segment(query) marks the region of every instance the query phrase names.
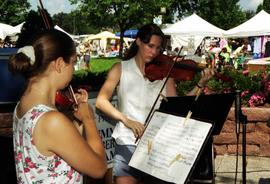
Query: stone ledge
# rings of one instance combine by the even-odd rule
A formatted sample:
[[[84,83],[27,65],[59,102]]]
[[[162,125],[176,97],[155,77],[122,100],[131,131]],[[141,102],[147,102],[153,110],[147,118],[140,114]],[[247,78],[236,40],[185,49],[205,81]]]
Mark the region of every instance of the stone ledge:
[[[247,107],[243,107],[242,110],[243,115],[247,116],[247,120],[250,121],[258,121],[265,122],[269,120],[270,116],[270,108],[260,107],[249,108]],[[229,115],[228,113],[227,119],[230,120],[235,121],[235,109],[233,106],[230,110]]]
[[[248,120],[246,128],[246,149],[247,155],[270,156],[270,128],[266,124],[270,117],[270,108],[257,107],[253,108],[242,108],[242,113],[247,116],[247,120]],[[232,154],[236,154],[236,145],[237,141],[236,139],[235,112],[235,108],[231,108],[220,134],[215,136],[214,137],[214,146],[216,155]],[[242,126],[240,126],[239,145],[238,151],[240,155],[242,152]]]

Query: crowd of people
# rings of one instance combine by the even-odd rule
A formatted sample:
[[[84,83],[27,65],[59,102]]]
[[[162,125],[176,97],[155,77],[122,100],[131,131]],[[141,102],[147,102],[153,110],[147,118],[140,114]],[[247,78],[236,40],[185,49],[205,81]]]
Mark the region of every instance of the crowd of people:
[[[235,69],[242,68],[243,68],[243,65],[247,59],[251,57],[252,53],[251,47],[248,41],[246,41],[242,40],[238,42],[234,40],[227,40],[223,38],[218,41],[211,41],[209,47],[206,48],[206,55],[208,56],[208,60],[207,60],[211,66],[219,69],[226,65],[230,65],[234,67]]]
[[[16,42],[11,39],[12,38],[8,36],[6,37],[4,38],[6,39],[1,39],[0,37],[0,48],[12,48],[16,46]]]
[[[262,58],[270,56],[270,39],[266,36],[264,37],[240,38],[236,39],[228,38],[212,38],[208,37],[204,38],[200,45],[194,50],[196,50],[193,56],[198,56],[196,62],[200,62],[204,63],[213,68],[221,69],[225,66],[230,66],[236,69],[245,69],[247,65],[246,65],[249,60]],[[178,55],[179,47],[172,48],[171,46],[167,46],[163,53],[167,55],[174,56]],[[187,51],[186,50],[190,49],[189,46],[184,46],[180,55],[186,55]]]
[[[231,66],[237,69],[245,69],[247,62],[251,59],[256,59],[265,57],[269,57],[270,47],[269,48],[270,43],[269,38],[265,37],[256,37],[258,38],[246,39],[248,38],[242,39],[228,39],[222,38],[214,40],[208,40],[209,43],[203,42],[204,46],[201,46],[200,54],[203,55],[206,59],[207,64],[213,67],[220,69],[227,65],[227,66]]]

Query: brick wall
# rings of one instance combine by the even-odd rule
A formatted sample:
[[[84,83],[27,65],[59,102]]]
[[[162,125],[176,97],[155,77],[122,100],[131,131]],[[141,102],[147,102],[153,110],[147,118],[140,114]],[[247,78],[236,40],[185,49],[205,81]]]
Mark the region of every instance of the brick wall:
[[[13,113],[0,113],[0,136],[7,137],[12,137],[12,117]]]
[[[246,147],[247,155],[251,155],[268,156],[270,157],[270,128],[266,124],[270,116],[270,108],[242,108],[243,114],[247,116],[248,122],[246,130],[246,140],[247,144]],[[220,134],[214,137],[214,143],[215,153],[219,155],[228,154],[232,155],[236,154],[237,142],[237,137],[235,128],[234,107],[230,111],[226,121]],[[0,136],[11,137],[12,135],[12,113],[0,113]],[[239,139],[239,147],[238,151],[240,155],[242,152],[242,135],[240,132]]]
[[[269,120],[270,116],[270,108],[242,108],[243,113],[247,118],[248,122],[246,128],[246,151],[247,155],[258,156],[266,156],[270,157],[270,129],[267,125],[267,121]],[[214,146],[216,155],[221,155],[225,154],[234,155],[236,154],[237,146],[237,141],[236,126],[235,121],[234,108],[232,108],[229,113],[226,121],[220,134],[214,137]],[[238,149],[238,152],[241,156],[242,150],[242,128],[240,129]],[[241,128],[243,127],[240,125]]]

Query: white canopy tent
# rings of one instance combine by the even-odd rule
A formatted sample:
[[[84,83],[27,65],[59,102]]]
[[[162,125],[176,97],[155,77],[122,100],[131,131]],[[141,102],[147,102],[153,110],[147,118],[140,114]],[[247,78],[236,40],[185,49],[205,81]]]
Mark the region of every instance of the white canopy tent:
[[[16,32],[19,32],[20,33],[23,26],[25,22],[23,22],[13,27],[18,31]]]
[[[56,29],[63,32],[69,36],[70,36],[73,40],[75,36],[67,32],[63,29],[57,25],[56,26],[55,24],[54,29]]]
[[[0,39],[4,40],[6,37],[7,36],[11,36],[16,34],[20,32],[21,31],[12,26],[7,24],[1,23],[0,24]]]
[[[211,24],[200,17],[194,13],[191,16],[187,17],[180,21],[174,24],[169,27],[164,29],[163,32],[168,35],[172,35],[191,36],[201,36],[220,37],[224,35],[225,31]]]
[[[229,30],[225,33],[227,37],[242,37],[257,36],[270,35],[270,14],[269,14],[263,10],[260,11],[260,12],[250,19],[236,27]]]
[[[173,48],[181,46],[189,47],[193,47],[193,49],[196,49],[205,37],[222,37],[225,33],[225,31],[211,24],[200,17],[194,13],[191,16],[187,17],[180,21],[172,25],[167,28],[163,29],[163,31],[165,35],[169,35],[171,36],[172,46]]]
[[[99,44],[100,48],[104,51],[106,51],[107,47],[109,42],[113,42],[120,40],[120,37],[115,35],[115,34],[108,31],[105,31],[101,32],[95,35],[90,36],[86,38],[85,38],[83,42],[90,42],[95,40],[99,42]],[[128,41],[129,42],[135,39],[127,38],[125,36],[124,41],[127,46],[129,46],[129,45]]]

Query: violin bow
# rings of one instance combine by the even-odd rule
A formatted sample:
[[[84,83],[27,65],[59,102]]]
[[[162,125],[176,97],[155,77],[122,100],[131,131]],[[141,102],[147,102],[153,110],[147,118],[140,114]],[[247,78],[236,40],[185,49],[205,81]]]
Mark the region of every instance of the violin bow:
[[[154,103],[151,108],[150,112],[149,112],[144,124],[145,128],[146,129],[153,115],[153,113],[155,109],[155,107],[161,95],[163,98],[164,94],[163,96],[162,92],[169,78],[171,72],[175,64],[178,57],[179,57],[183,47],[182,45],[177,55],[175,60],[173,60],[173,63],[169,70],[167,74],[164,82],[161,88],[155,101],[154,102]],[[140,138],[137,137],[135,141],[136,144]]]
[[[42,1],[43,0],[39,0],[40,8],[39,10],[41,15],[46,28],[47,29],[51,29],[52,28],[52,24],[51,26],[48,20],[47,15],[44,8]]]
[[[47,13],[45,11],[42,1],[43,0],[39,0],[40,8],[39,10],[42,18],[45,25],[46,29],[48,29],[48,30],[53,28],[53,27],[49,22],[49,18],[48,20]],[[76,106],[78,106],[78,102],[76,98],[72,87],[71,84],[68,86],[68,90],[69,92],[71,97],[72,97],[74,102]]]

